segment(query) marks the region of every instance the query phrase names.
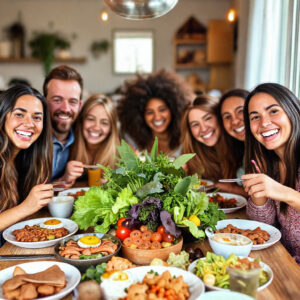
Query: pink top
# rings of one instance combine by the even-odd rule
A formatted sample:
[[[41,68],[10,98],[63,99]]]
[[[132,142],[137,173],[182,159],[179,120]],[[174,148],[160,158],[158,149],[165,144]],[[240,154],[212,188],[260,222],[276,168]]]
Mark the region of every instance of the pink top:
[[[249,218],[254,220],[263,222],[271,225],[275,225],[279,223],[279,225],[282,235],[281,243],[282,243],[297,262],[300,265],[300,212],[294,208],[288,205],[285,215],[280,210],[280,201],[268,199],[266,203],[262,206],[257,206],[249,199],[246,210]],[[298,179],[296,182],[296,190],[300,193],[300,167],[298,170]]]

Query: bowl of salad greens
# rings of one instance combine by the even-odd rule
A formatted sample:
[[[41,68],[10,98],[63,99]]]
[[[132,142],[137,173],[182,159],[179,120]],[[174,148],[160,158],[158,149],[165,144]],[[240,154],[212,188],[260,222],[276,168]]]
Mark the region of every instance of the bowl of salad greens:
[[[258,291],[259,291],[265,288],[272,282],[273,278],[273,272],[271,268],[266,264],[260,261],[260,259],[254,259],[250,257],[240,257],[232,254],[226,259],[222,256],[207,251],[206,257],[201,258],[197,260],[190,264],[188,270],[196,275],[202,279],[207,288],[213,290],[220,291],[229,290],[229,275],[226,267],[242,267],[246,265],[257,264],[261,267],[259,278],[259,284]]]

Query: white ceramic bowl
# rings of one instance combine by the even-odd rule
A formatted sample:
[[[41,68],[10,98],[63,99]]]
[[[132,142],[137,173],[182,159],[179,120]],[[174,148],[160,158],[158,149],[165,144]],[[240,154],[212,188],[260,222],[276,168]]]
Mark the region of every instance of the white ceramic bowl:
[[[67,218],[71,216],[73,209],[74,197],[70,196],[59,196],[51,198],[53,199],[48,204],[48,208],[50,213],[52,217],[63,218]]]
[[[212,249],[215,254],[224,256],[226,258],[232,253],[238,256],[243,256],[247,257],[251,251],[253,245],[252,241],[248,238],[244,236],[239,234],[225,233],[219,233],[215,234],[209,234],[208,238],[209,240],[210,245]],[[218,237],[221,241],[222,238],[233,240],[241,241],[246,244],[241,245],[235,244],[226,243],[226,242],[217,241]]]

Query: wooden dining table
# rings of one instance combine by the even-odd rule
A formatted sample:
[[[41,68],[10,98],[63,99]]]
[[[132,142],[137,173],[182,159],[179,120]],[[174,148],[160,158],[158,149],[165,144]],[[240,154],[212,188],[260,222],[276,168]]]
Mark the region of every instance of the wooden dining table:
[[[272,283],[262,290],[258,292],[257,299],[260,300],[293,300],[300,299],[300,268],[295,261],[279,241],[273,245],[265,249],[261,250],[253,251],[250,253],[250,257],[260,257],[262,262],[263,262],[270,266],[273,272],[274,276]],[[13,255],[40,254],[54,254],[54,246],[40,249],[31,249],[18,247],[8,242],[6,242],[0,249],[0,255],[6,255],[8,254]],[[33,261],[31,260],[0,260],[0,271],[8,267],[22,263]],[[207,238],[204,241],[193,243],[193,246],[200,248],[205,255],[207,251],[212,251]],[[236,213],[227,214],[227,218],[234,218],[247,219],[245,209],[242,209],[235,212]],[[48,217],[50,215],[46,207],[31,216],[30,219]]]

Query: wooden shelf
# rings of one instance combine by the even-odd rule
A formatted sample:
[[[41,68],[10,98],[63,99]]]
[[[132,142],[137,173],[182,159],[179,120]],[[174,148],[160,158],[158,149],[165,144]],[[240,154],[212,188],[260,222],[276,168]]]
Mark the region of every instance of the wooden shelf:
[[[30,63],[41,62],[41,60],[37,58],[30,57],[27,57],[23,58],[0,58],[0,63]],[[54,62],[74,63],[82,63],[86,62],[86,58],[84,57],[71,57],[69,58],[64,58],[66,59],[58,58],[54,58]]]
[[[205,62],[204,62],[201,64],[197,64],[193,62],[192,63],[176,64],[175,63],[174,67],[179,70],[190,69],[209,68],[209,65]]]
[[[201,38],[203,39],[176,39],[173,41],[175,45],[189,45],[196,44],[194,45],[201,44],[206,44],[206,37]]]

